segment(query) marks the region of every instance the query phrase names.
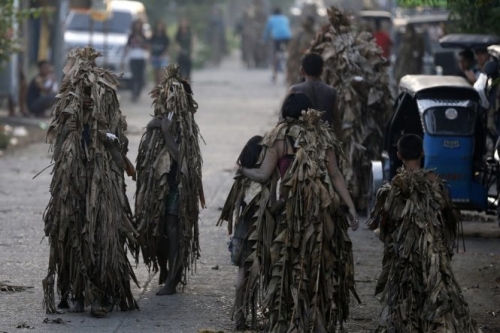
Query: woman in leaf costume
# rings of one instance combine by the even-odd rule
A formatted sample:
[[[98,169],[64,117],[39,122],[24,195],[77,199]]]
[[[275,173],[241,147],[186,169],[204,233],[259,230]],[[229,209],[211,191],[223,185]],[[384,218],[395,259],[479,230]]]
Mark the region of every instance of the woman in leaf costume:
[[[205,208],[205,202],[202,183],[202,160],[199,144],[199,129],[194,119],[197,105],[192,96],[192,91],[188,82],[181,77],[179,65],[170,65],[166,70],[166,76],[162,83],[154,88],[151,93],[154,109],[154,116],[141,140],[137,161],[136,218],[143,257],[147,266],[155,272],[160,271],[159,283],[166,285],[156,294],[161,295],[175,294],[178,283],[186,284],[186,272],[200,255],[198,218],[199,220],[199,205]]]
[[[126,124],[119,107],[116,93],[117,81],[112,74],[96,66],[95,59],[101,55],[91,48],[75,49],[68,56],[68,62],[64,69],[65,76],[55,105],[53,120],[48,132],[48,139],[54,148],[54,170],[50,189],[51,198],[44,215],[45,231],[50,243],[50,252],[48,274],[43,283],[47,313],[56,313],[54,287],[57,275],[57,290],[61,297],[58,308],[69,308],[68,298],[73,298],[74,304],[70,311],[81,312],[90,304],[92,315],[103,316],[116,304],[124,311],[138,308],[131,291],[130,280],[137,281],[127,257],[126,245],[132,249],[136,241],[136,232],[132,224],[132,216],[125,191],[124,172],[130,165],[126,157],[128,141],[124,135]]]
[[[351,242],[347,233],[349,222],[340,205],[339,196],[347,204],[352,228],[357,230],[358,224],[355,208],[347,190],[346,184],[337,166],[337,156],[342,151],[329,126],[321,121],[321,113],[313,110],[306,111],[312,104],[304,94],[290,94],[284,102],[282,113],[285,120],[265,136],[261,143],[266,150],[260,168],[240,168],[241,173],[250,180],[266,184],[277,170],[281,178],[279,201],[272,207],[276,220],[266,213],[266,217],[254,226],[254,230],[264,230],[249,237],[256,240],[255,251],[247,260],[253,279],[261,278],[263,292],[262,309],[266,309],[270,332],[332,332],[347,319],[349,310],[349,291],[354,292],[354,274]]]
[[[419,168],[423,154],[422,141],[417,135],[407,134],[398,141],[398,156],[404,164],[404,169],[400,169],[390,184],[384,185],[377,195],[377,201],[369,223],[380,223],[380,237],[385,245],[382,271],[376,287],[376,294],[381,294],[384,305],[382,323],[376,332],[475,333],[480,331],[471,316],[466,302],[452,271],[451,262],[453,247],[457,234],[459,219],[459,213],[454,209],[443,183],[432,171]]]

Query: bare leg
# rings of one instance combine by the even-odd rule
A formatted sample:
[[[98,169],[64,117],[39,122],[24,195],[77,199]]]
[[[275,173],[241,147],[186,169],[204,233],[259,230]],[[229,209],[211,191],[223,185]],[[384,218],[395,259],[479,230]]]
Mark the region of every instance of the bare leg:
[[[236,313],[235,316],[235,329],[238,331],[243,331],[247,328],[246,324],[246,320],[244,310],[244,294],[245,290],[244,285],[246,281],[245,276],[246,267],[239,267],[237,275],[236,286],[235,309]]]
[[[79,313],[84,312],[84,298],[82,297],[80,297],[75,299],[74,298],[73,305],[68,311],[68,312],[75,313]]]
[[[176,293],[176,286],[180,281],[182,277],[182,272],[183,266],[182,259],[182,255],[180,252],[180,236],[179,221],[178,216],[174,215],[167,215],[167,226],[166,224],[168,239],[168,266],[169,268],[165,285],[156,295],[170,295]]]
[[[167,225],[168,221],[162,221],[160,227],[160,238],[158,239],[157,250],[157,254],[159,269],[160,269],[159,284],[163,284],[166,283],[168,270],[167,268],[168,256],[169,251],[168,244]]]
[[[80,285],[80,288],[76,288],[77,292],[76,296],[73,300],[73,305],[68,311],[72,313],[77,313],[84,312],[85,305],[84,304],[84,297],[83,292],[84,288],[83,277],[81,276],[79,281]]]
[[[100,301],[96,300],[92,303],[91,308],[91,312],[92,316],[99,318],[105,317],[107,315],[108,311],[108,310]]]

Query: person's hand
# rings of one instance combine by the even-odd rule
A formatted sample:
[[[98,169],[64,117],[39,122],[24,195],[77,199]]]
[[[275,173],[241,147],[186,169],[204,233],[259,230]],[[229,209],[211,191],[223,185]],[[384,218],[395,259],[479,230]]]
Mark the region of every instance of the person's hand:
[[[151,130],[157,128],[157,129],[161,129],[162,123],[162,118],[158,116],[156,116],[148,123],[147,128],[149,130]]]
[[[243,167],[240,165],[239,165],[235,174],[235,177],[241,176],[243,175],[242,171]]]
[[[476,80],[476,76],[472,70],[465,70],[464,73],[467,79],[468,80],[472,83],[474,83]]]
[[[77,127],[76,121],[74,117],[70,117],[67,121],[66,124],[67,130],[70,132],[76,131]]]
[[[172,122],[167,115],[164,115],[162,120],[161,123],[161,129],[163,133],[170,133],[169,131],[172,124]]]
[[[350,209],[349,207],[349,212],[348,217],[350,221],[350,225],[353,231],[355,231],[358,229],[359,225],[359,219],[355,208],[351,207]]]

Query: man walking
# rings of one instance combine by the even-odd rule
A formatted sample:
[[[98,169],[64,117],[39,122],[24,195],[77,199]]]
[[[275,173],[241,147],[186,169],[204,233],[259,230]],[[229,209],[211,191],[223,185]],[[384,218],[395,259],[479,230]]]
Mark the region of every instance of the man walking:
[[[339,111],[337,105],[337,93],[335,89],[322,81],[321,76],[323,72],[324,61],[320,55],[313,53],[309,53],[304,56],[301,62],[300,74],[306,80],[301,83],[294,85],[290,88],[290,92],[297,93],[304,93],[311,101],[314,108],[319,111],[324,111],[323,120],[329,123],[329,124],[333,129],[338,140],[342,140],[342,124]]]

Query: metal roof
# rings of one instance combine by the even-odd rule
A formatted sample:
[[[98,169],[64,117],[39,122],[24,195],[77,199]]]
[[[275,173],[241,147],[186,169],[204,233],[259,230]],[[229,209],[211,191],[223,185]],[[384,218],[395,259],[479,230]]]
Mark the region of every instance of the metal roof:
[[[386,11],[374,10],[363,10],[358,13],[358,16],[362,18],[375,18],[386,19],[390,19],[393,17],[392,16],[391,12]]]
[[[414,96],[415,95],[420,92],[427,90],[445,88],[457,88],[470,90],[475,91],[474,89],[467,80],[461,77],[457,76],[448,76],[426,75],[405,75],[401,80],[399,84],[400,90],[408,93]]]
[[[449,14],[439,13],[441,14],[414,15],[416,16],[405,16],[393,19],[393,24],[396,26],[404,26],[408,24],[419,24],[434,23],[445,22],[449,21]]]
[[[450,34],[442,37],[439,41],[440,45],[444,48],[472,48],[470,49],[486,48],[489,46],[496,44],[500,44],[500,37],[495,35],[473,34]]]

